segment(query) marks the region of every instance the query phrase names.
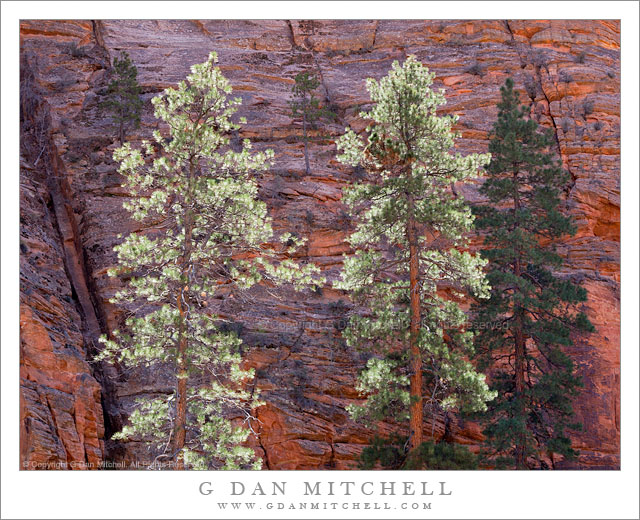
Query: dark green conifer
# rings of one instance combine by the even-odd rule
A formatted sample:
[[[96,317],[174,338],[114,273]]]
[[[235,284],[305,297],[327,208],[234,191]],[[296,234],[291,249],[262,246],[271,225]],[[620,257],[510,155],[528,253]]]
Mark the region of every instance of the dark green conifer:
[[[370,445],[364,448],[359,458],[358,469],[369,470],[378,468],[387,470],[473,470],[478,468],[478,457],[465,446],[444,440],[437,442],[431,440],[424,442],[412,452],[407,455],[405,448],[408,439],[398,435],[392,435],[388,438],[375,436]]]
[[[127,52],[122,51],[119,58],[114,58],[112,73],[112,79],[107,88],[105,100],[101,103],[101,107],[107,109],[118,128],[118,135],[121,146],[124,142],[126,129],[130,126],[137,128],[140,124],[143,102],[140,96],[141,88],[137,80],[137,69],[131,60]]]
[[[498,391],[498,397],[489,403],[485,429],[489,455],[493,462],[521,469],[543,467],[542,454],[549,454],[553,465],[555,453],[569,459],[576,456],[567,432],[581,427],[573,418],[572,400],[583,386],[572,361],[565,349],[573,344],[573,333],[595,330],[578,306],[587,299],[586,290],[567,277],[559,274],[563,260],[556,250],[558,241],[577,232],[572,219],[561,212],[561,193],[571,180],[552,151],[555,144],[552,133],[539,131],[537,123],[528,117],[528,107],[520,106],[518,93],[513,91],[513,82],[510,78],[501,89],[502,97],[489,148],[492,159],[487,168],[487,178],[480,190],[488,202],[475,207],[477,229],[484,237],[483,256],[489,261],[487,277],[492,289],[490,298],[479,302],[475,308],[476,346],[480,370],[490,372],[492,389]]]
[[[320,83],[317,77],[307,72],[296,74],[295,83],[292,89],[292,98],[289,104],[292,110],[293,117],[298,117],[302,118],[305,166],[306,175],[310,175],[310,166],[308,144],[310,138],[307,130],[315,128],[318,121],[323,119],[329,121],[335,118],[336,114],[326,107],[320,105],[320,101],[315,95],[315,90],[319,87]]]

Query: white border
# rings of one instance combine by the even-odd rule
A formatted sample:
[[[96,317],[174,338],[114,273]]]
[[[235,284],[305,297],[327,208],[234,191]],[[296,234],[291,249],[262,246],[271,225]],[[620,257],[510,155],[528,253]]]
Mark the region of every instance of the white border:
[[[230,2],[151,2],[3,2],[1,6],[2,22],[2,166],[1,170],[2,280],[2,518],[203,518],[230,517],[230,511],[222,512],[215,507],[230,480],[242,480],[250,490],[250,482],[288,481],[289,490],[303,481],[424,480],[447,481],[454,494],[449,497],[432,497],[432,511],[420,511],[415,518],[638,518],[638,205],[638,83],[638,2]],[[121,472],[18,472],[18,406],[18,222],[19,18],[201,18],[235,19],[249,16],[253,19],[268,18],[345,19],[354,18],[449,19],[470,18],[545,18],[622,19],[622,52],[622,281],[622,470],[605,472],[408,472],[404,473],[362,472],[166,473]],[[238,512],[236,518],[328,518],[367,518],[412,517],[411,511],[320,511],[314,516],[312,511]],[[198,485],[204,480],[212,482],[217,494],[206,497],[198,494]],[[285,499],[298,499],[290,493]]]

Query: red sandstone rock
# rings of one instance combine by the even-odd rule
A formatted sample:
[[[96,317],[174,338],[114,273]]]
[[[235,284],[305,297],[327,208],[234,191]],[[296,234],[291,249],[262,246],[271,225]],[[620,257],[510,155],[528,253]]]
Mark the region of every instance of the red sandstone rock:
[[[341,214],[340,189],[354,179],[351,171],[335,162],[335,148],[329,140],[311,145],[311,175],[305,175],[300,126],[291,117],[288,101],[294,76],[305,69],[318,73],[322,82],[320,95],[340,116],[322,132],[338,136],[348,124],[359,130],[366,125],[356,114],[369,102],[363,79],[384,76],[394,60],[413,53],[436,74],[435,86],[447,90],[445,112],[459,114],[460,151],[485,153],[501,85],[511,75],[533,116],[557,135],[558,151],[574,182],[567,189],[567,209],[576,219],[578,234],[563,243],[567,273],[582,278],[590,296],[586,309],[598,332],[571,350],[586,383],[575,408],[586,428],[573,441],[581,453],[577,468],[619,468],[619,359],[620,53],[619,23],[615,21],[400,21],[123,21],[22,21],[21,30],[22,51],[34,69],[36,81],[52,111],[51,129],[69,186],[69,198],[77,228],[70,238],[81,241],[89,294],[104,317],[104,328],[115,329],[124,313],[107,302],[119,286],[105,272],[115,261],[116,235],[137,228],[121,207],[125,196],[111,156],[116,141],[113,126],[97,106],[108,63],[120,50],[127,50],[138,68],[146,100],[185,77],[191,64],[204,61],[210,50],[217,50],[222,69],[243,101],[240,113],[250,121],[241,136],[253,139],[257,148],[274,148],[277,164],[261,179],[262,192],[278,229],[294,230],[310,240],[300,253],[323,268],[329,284],[319,293],[283,293],[279,302],[258,289],[247,305],[216,297],[208,304],[226,317],[244,324],[243,338],[249,347],[248,364],[257,368],[257,384],[267,405],[257,411],[259,436],[251,441],[271,469],[349,469],[373,433],[352,422],[343,408],[359,398],[353,386],[363,359],[343,346],[336,326],[350,307],[347,297],[329,287],[339,272],[349,226]],[[24,312],[21,452],[24,460],[57,461],[87,453],[98,458],[102,428],[99,393],[83,354],[80,320],[72,302],[61,248],[52,229],[38,220],[45,210],[37,201],[45,189],[34,181],[37,152],[25,156],[23,197],[29,197],[23,231],[26,250],[22,255]],[[137,392],[160,392],[165,384],[159,375],[144,371],[118,377],[111,395],[119,412],[129,413]],[[453,419],[448,434],[454,440],[474,447],[482,440],[478,426]],[[146,457],[141,443],[109,444],[109,457],[129,461]],[[127,137],[135,142],[158,127],[147,102],[141,129]],[[425,425],[425,434],[444,435],[444,422]],[[470,200],[478,199],[474,187],[464,186],[460,192]],[[390,431],[394,425],[380,424],[381,432]],[[78,354],[64,354],[68,343]],[[48,276],[58,283],[52,290]]]

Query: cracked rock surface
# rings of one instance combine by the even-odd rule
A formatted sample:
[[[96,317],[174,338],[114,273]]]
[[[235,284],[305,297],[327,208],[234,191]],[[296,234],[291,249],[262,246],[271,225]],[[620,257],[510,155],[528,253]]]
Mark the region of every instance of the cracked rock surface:
[[[334,140],[348,124],[358,131],[366,125],[356,114],[370,102],[363,80],[384,77],[393,62],[413,53],[436,74],[434,88],[444,88],[447,104],[442,111],[460,115],[458,149],[463,153],[486,152],[502,84],[509,75],[539,123],[554,132],[559,153],[573,180],[566,190],[566,211],[574,216],[579,232],[562,243],[566,274],[581,280],[590,295],[586,310],[598,332],[570,350],[586,385],[575,407],[584,429],[572,439],[580,454],[578,461],[556,467],[604,469],[619,467],[620,281],[619,259],[620,199],[620,29],[617,21],[430,21],[172,20],[24,21],[21,25],[23,115],[21,161],[21,461],[54,465],[59,463],[146,460],[146,449],[138,442],[115,443],[108,438],[123,425],[137,395],[167,392],[162,375],[143,371],[127,373],[90,362],[97,336],[118,327],[124,313],[107,302],[119,285],[105,273],[115,262],[116,235],[137,229],[121,205],[127,196],[111,156],[118,143],[109,117],[98,108],[110,61],[125,49],[138,68],[145,104],[141,128],[126,135],[135,145],[158,127],[148,100],[185,77],[191,64],[203,62],[211,50],[218,52],[220,67],[243,102],[238,114],[249,121],[238,138],[250,138],[257,149],[272,148],[276,154],[276,165],[261,178],[261,193],[278,229],[293,231],[310,239],[299,255],[321,266],[328,281],[322,291],[299,293],[281,291],[276,299],[258,288],[246,302],[221,299],[214,303],[220,314],[238,323],[266,405],[258,410],[252,445],[261,453],[267,469],[349,469],[374,432],[352,422],[344,408],[360,398],[354,387],[363,356],[343,346],[338,325],[352,306],[345,295],[330,288],[350,247],[344,242],[351,225],[340,202],[342,188],[358,174],[336,163]],[[336,122],[321,129],[331,137],[311,143],[311,175],[305,174],[301,125],[291,117],[288,103],[295,75],[302,71],[316,72],[321,82],[318,94],[338,115]],[[448,438],[475,447],[481,440],[479,426],[452,418]],[[444,435],[444,417],[425,425],[425,435]],[[472,201],[477,199],[475,186],[460,186],[459,192]],[[392,432],[394,424],[380,423],[378,433]]]

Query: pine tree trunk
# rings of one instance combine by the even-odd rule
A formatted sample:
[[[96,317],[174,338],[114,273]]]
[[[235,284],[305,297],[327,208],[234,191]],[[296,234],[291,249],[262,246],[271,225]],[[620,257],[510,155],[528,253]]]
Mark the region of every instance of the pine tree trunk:
[[[310,173],[310,167],[308,151],[308,145],[307,128],[306,115],[303,115],[303,132],[304,148],[305,166],[306,170],[306,174],[309,175]]]
[[[182,300],[187,297],[183,287],[178,292],[178,308],[181,318],[179,329],[179,340],[177,358],[177,376],[176,415],[174,431],[174,453],[177,453],[176,464],[175,470],[184,470],[184,455],[183,450],[186,439],[186,408],[187,386],[187,372],[186,353],[187,349],[186,322],[185,310],[182,304]]]
[[[418,342],[421,318],[420,313],[419,261],[418,254],[416,225],[413,213],[414,204],[413,198],[409,195],[409,218],[407,226],[407,237],[409,245],[410,261],[410,310],[411,314],[410,331],[410,392],[411,402],[410,406],[409,449],[411,452],[422,444],[423,419],[422,382],[422,360]]]
[[[520,418],[524,419],[526,414],[524,402],[525,378],[526,362],[525,355],[525,343],[523,327],[523,321],[524,309],[517,304],[514,310],[514,332],[515,359],[514,363],[515,375],[515,396],[517,404],[517,412]],[[522,433],[516,442],[515,451],[515,459],[516,469],[526,469],[526,444],[524,432]],[[514,217],[516,221],[514,228],[518,229],[517,214],[520,208],[520,204],[518,187],[518,172],[516,168],[513,175],[514,189]],[[514,273],[516,277],[521,277],[521,261],[519,253],[514,262]]]
[[[119,136],[120,146],[122,146],[124,142],[124,123],[121,121],[120,120],[119,127]]]
[[[178,334],[177,373],[176,417],[174,431],[174,451],[177,455],[176,462],[176,470],[185,470],[183,449],[185,445],[186,435],[187,395],[188,367],[187,350],[188,345],[187,330],[187,321],[188,317],[184,305],[188,305],[189,295],[188,278],[192,245],[193,218],[190,205],[191,199],[191,183],[194,167],[191,162],[189,173],[185,217],[184,223],[185,231],[184,254],[182,260],[182,278],[187,285],[179,288],[177,306],[180,316],[180,322]]]
[[[517,408],[517,412],[520,417],[524,419],[526,414],[524,403],[525,375],[525,345],[522,322],[522,309],[517,307],[515,318],[515,328],[514,332],[515,350],[515,361],[514,365],[515,371],[515,396],[518,404]],[[519,439],[516,443],[515,450],[515,457],[516,469],[526,469],[526,448],[524,434],[521,434]],[[516,270],[516,276],[519,276]]]

